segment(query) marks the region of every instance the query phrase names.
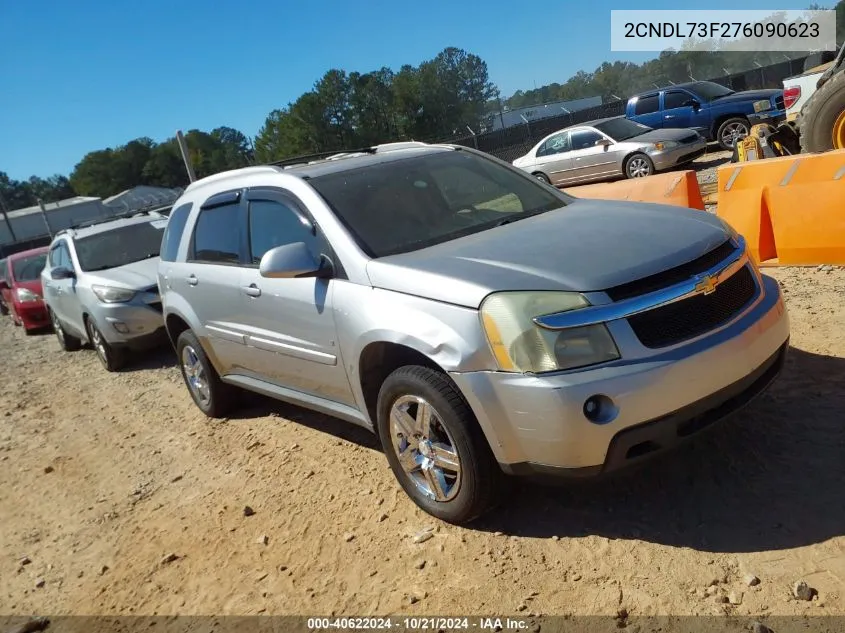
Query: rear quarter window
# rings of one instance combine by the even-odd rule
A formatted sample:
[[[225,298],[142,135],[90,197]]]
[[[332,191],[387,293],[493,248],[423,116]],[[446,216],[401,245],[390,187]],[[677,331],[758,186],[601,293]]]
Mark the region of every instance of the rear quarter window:
[[[182,239],[189,215],[192,207],[192,203],[186,203],[176,208],[170,213],[168,222],[163,235],[160,259],[164,261],[172,262],[176,260],[178,249]]]
[[[653,113],[659,110],[659,95],[649,95],[647,96],[639,97],[635,103],[634,110],[635,115],[639,115]]]

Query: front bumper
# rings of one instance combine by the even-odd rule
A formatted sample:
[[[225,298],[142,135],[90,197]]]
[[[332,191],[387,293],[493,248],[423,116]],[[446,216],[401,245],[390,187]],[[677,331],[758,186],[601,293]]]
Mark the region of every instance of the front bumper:
[[[14,304],[14,310],[23,326],[26,330],[35,330],[49,327],[51,324],[47,310],[42,300],[27,302],[20,302],[16,301]]]
[[[91,314],[107,342],[114,346],[122,346],[141,349],[154,346],[161,340],[166,340],[163,316],[161,312],[145,303],[126,303],[122,304],[99,304]]]
[[[772,381],[782,365],[782,352],[789,341],[789,319],[776,280],[761,275],[762,293],[742,316],[720,329],[690,343],[628,357],[593,369],[537,375],[482,372],[452,373],[452,377],[470,404],[503,470],[518,474],[549,472],[572,476],[597,475],[640,460],[647,453],[654,454],[678,443],[749,401]],[[591,423],[583,413],[585,400],[597,394],[611,398],[618,410],[616,417],[606,424]],[[613,335],[629,327],[625,321],[611,323]]]
[[[700,140],[662,151],[648,154],[654,164],[656,170],[659,171],[671,168],[688,163],[703,155],[706,151],[706,141],[702,137]]]
[[[772,125],[776,125],[785,120],[786,120],[786,110],[770,110],[757,113],[753,113],[748,115],[749,124],[753,125],[765,123]]]

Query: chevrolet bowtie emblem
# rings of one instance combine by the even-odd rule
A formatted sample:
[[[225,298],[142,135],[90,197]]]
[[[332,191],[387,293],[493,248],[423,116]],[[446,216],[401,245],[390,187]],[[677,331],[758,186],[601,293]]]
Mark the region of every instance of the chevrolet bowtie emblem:
[[[705,276],[698,281],[695,286],[695,291],[702,294],[707,295],[713,293],[716,289],[718,282],[715,276]]]

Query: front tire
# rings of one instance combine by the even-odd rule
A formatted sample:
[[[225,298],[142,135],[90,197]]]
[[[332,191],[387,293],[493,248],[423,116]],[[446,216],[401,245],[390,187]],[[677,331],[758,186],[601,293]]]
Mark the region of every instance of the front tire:
[[[551,185],[551,182],[548,176],[541,172],[537,172],[533,174],[532,175],[543,183]]]
[[[741,139],[747,137],[750,131],[749,123],[746,118],[738,117],[728,119],[721,123],[717,131],[717,138],[719,145],[723,150],[730,151],[733,149],[735,136]]]
[[[116,347],[108,343],[92,319],[88,318],[86,324],[90,342],[94,349],[101,363],[106,370],[110,372],[115,372],[122,368],[126,360],[126,351]]]
[[[626,159],[624,167],[626,178],[631,179],[649,176],[655,173],[654,165],[651,159],[644,154],[638,153],[632,155]]]
[[[217,418],[225,417],[232,407],[235,400],[235,391],[233,387],[222,382],[217,372],[212,365],[193,332],[186,330],[180,334],[177,340],[176,350],[183,379],[193,400],[198,408],[208,417]]]
[[[423,510],[433,516],[451,524],[466,524],[479,517],[491,508],[502,483],[503,475],[472,412],[460,393],[444,374],[423,366],[405,366],[390,374],[381,386],[377,407],[377,424],[381,442],[391,468],[406,494]]]
[[[845,148],[845,71],[841,71],[825,83],[810,99],[801,115],[799,131],[802,150],[807,153],[816,153]]]
[[[53,328],[58,340],[61,349],[66,352],[78,351],[82,345],[81,340],[66,333],[60,321],[55,313],[50,310],[50,314]]]

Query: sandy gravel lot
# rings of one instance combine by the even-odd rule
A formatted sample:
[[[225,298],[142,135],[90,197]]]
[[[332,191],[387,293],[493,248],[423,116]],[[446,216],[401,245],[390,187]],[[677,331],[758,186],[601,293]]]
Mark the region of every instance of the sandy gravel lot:
[[[236,418],[210,422],[192,405],[168,349],[136,363],[120,374],[106,374],[90,350],[62,354],[52,333],[27,337],[4,318],[0,332],[0,614],[492,614],[615,614],[623,608],[633,617],[654,614],[845,614],[845,270],[781,269],[772,273],[784,284],[793,323],[792,351],[783,378],[751,407],[708,437],[617,482],[561,488],[518,487],[500,512],[469,530],[440,524],[423,514],[401,493],[373,439],[366,432],[338,421],[256,397]],[[810,602],[793,599],[791,586],[802,578],[818,593]],[[435,536],[416,544],[412,536],[430,526]],[[760,580],[750,587],[749,573]]]

